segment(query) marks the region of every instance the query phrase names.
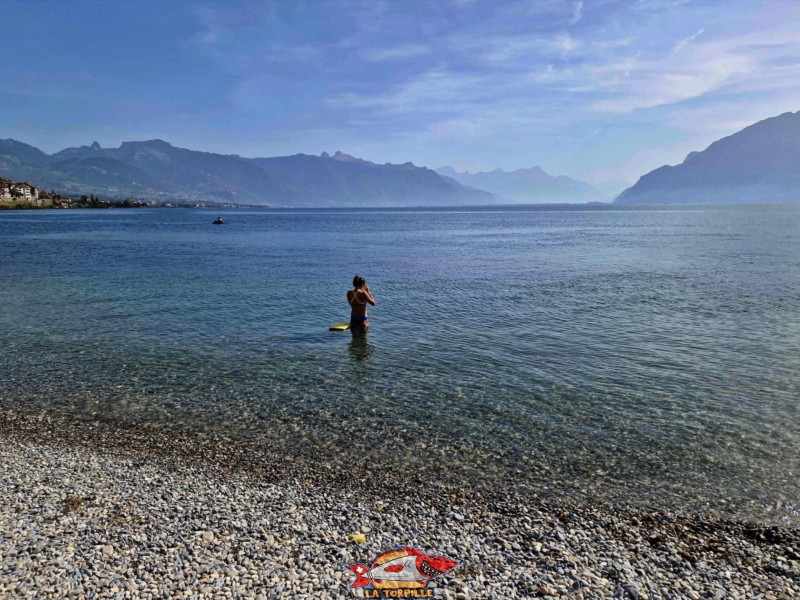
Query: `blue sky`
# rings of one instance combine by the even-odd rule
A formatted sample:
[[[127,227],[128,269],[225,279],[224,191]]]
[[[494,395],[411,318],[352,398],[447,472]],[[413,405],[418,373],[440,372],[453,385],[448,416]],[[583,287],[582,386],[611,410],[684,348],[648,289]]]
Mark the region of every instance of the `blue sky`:
[[[116,148],[122,141],[161,138],[181,147],[247,156],[267,156],[340,150],[378,162],[407,162],[433,167],[449,165],[468,170],[541,166],[548,172],[573,176],[613,189],[660,165],[681,162],[687,153],[763,118],[800,108],[800,1],[583,0],[553,1],[450,0],[358,1],[314,0],[244,2],[158,1],[0,1],[0,14],[7,28],[0,54],[0,138],[13,137],[50,152],[95,141]]]

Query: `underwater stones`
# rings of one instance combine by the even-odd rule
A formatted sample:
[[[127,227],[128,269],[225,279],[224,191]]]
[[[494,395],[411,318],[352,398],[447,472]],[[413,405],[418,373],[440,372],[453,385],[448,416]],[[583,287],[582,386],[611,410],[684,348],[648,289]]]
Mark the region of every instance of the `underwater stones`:
[[[403,475],[339,487],[334,474],[348,472],[346,464],[333,463],[316,470],[311,462],[303,466],[301,479],[283,456],[250,456],[233,442],[214,444],[215,451],[207,454],[208,440],[143,434],[126,448],[92,445],[92,436],[80,444],[37,437],[37,426],[17,420],[16,435],[0,429],[0,597],[38,596],[133,597],[229,597],[340,598],[353,577],[339,565],[368,562],[381,552],[403,543],[463,561],[459,567],[431,584],[450,598],[510,598],[541,597],[608,598],[621,593],[623,599],[660,598],[667,589],[676,597],[800,597],[797,581],[800,535],[796,530],[752,526],[565,499],[543,499],[514,490],[474,491],[434,480],[412,487]],[[369,531],[363,545],[347,542],[348,533]],[[238,468],[231,468],[230,456],[236,457]]]

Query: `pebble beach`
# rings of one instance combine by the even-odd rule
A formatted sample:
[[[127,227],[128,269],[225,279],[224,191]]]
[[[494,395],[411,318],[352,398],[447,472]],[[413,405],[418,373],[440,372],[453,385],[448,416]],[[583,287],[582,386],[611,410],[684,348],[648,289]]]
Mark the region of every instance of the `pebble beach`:
[[[640,598],[800,598],[800,529],[720,520],[601,503],[591,498],[543,497],[529,490],[477,489],[455,482],[378,478],[352,465],[320,464],[289,455],[249,453],[247,448],[179,435],[157,435],[143,430],[55,420],[6,410],[0,416],[0,592],[1,598],[243,598],[354,598],[353,575],[342,565],[369,562],[379,553],[402,544],[461,560],[460,566],[431,584],[439,598]],[[352,534],[363,534],[364,543],[351,542]]]

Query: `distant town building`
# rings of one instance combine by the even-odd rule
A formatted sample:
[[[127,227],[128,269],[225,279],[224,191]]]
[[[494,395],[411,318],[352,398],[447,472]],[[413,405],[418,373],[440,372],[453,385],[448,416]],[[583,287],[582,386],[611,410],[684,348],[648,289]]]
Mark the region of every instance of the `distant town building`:
[[[38,199],[38,190],[34,187],[27,183],[18,183],[13,185],[12,192],[16,191],[16,195],[21,197],[30,202],[33,199]]]
[[[18,183],[0,176],[0,202],[10,202],[19,201],[26,202],[35,207],[51,207],[55,204],[58,206],[63,206],[62,202],[63,198],[53,190],[42,190],[41,192],[34,186],[26,182]]]
[[[13,182],[0,176],[0,200],[4,201],[8,201],[12,199],[11,190],[13,186]]]

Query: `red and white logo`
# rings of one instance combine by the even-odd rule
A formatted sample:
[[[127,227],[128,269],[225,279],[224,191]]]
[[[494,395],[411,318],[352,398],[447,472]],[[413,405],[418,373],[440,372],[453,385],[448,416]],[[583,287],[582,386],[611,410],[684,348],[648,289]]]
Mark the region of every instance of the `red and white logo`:
[[[409,546],[400,546],[377,556],[370,565],[362,564],[353,564],[343,566],[355,574],[356,578],[348,589],[362,588],[364,598],[433,598],[433,590],[428,588],[430,581],[454,569],[460,562],[444,556],[428,554]]]

